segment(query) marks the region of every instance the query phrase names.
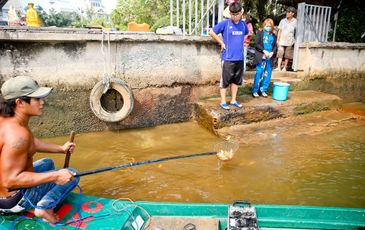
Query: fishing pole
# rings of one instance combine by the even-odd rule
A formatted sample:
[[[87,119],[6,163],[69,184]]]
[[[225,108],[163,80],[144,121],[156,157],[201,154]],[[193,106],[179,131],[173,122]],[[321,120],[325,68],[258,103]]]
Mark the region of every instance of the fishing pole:
[[[155,163],[160,162],[173,160],[187,158],[197,157],[213,155],[217,155],[217,152],[208,152],[204,153],[200,153],[185,155],[170,157],[166,157],[158,159],[152,160],[148,160],[136,162],[133,162],[121,165],[115,166],[106,167],[87,171],[81,172],[76,173],[75,177],[79,177],[94,174],[103,172],[108,171],[125,168]]]

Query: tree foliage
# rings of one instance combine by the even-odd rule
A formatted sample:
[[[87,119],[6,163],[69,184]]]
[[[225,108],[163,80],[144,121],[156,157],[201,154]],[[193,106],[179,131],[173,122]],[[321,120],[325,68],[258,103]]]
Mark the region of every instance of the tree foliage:
[[[41,16],[44,25],[47,26],[65,27],[69,27],[75,21],[76,21],[80,20],[80,16],[77,13],[73,12],[57,12],[53,9],[51,9],[49,13],[50,14],[42,14],[42,18]]]
[[[118,29],[122,30],[126,30],[128,23],[133,21],[139,23],[145,23],[149,24],[152,28],[152,30],[159,27],[169,25],[170,20],[169,15],[170,5],[170,0],[119,0],[117,8],[114,11],[112,15],[112,22]]]
[[[245,0],[243,5],[246,12],[248,12],[248,13],[252,20],[252,22],[255,28],[260,28],[261,24],[266,18],[270,18],[274,20],[276,26],[285,15],[285,9],[282,4],[274,2],[272,3],[268,0]]]
[[[85,15],[79,18],[79,20],[74,21],[72,24],[73,27],[81,28],[84,27],[90,27],[99,26],[103,27],[112,28],[113,26],[112,22],[109,16],[102,12],[97,12],[90,8],[88,8],[85,13]]]
[[[361,36],[365,31],[365,24],[363,23],[365,18],[365,2],[362,0],[278,0],[278,2],[284,6],[294,6],[296,7],[298,3],[304,2],[307,4],[322,5],[331,7],[331,29],[329,36],[329,40],[332,40],[334,30],[335,20],[334,16],[338,11],[338,18],[335,37],[335,41],[340,42],[361,42]]]
[[[361,36],[365,31],[365,26],[364,22],[365,18],[365,5],[364,1],[358,0],[351,0],[349,1],[343,1],[339,11],[339,15],[337,25],[335,37],[335,41],[340,42],[352,42],[354,43],[361,42]]]
[[[108,27],[113,27],[110,19],[105,13],[101,12],[96,12],[91,9],[87,9],[85,16],[83,16],[75,12],[58,12],[53,9],[52,8],[48,14],[44,11],[42,7],[37,7],[36,9],[42,22],[42,26],[70,27],[77,27],[77,28],[97,26]]]
[[[100,26],[107,27],[113,27],[122,30],[127,30],[127,26],[129,22],[146,23],[151,26],[151,31],[155,31],[157,28],[170,25],[170,0],[119,0],[117,7],[109,18],[102,12],[95,12],[91,9],[87,10],[86,15],[82,16],[72,13],[61,13],[51,10],[49,14],[45,13],[41,8],[37,9],[44,26],[50,26],[65,27],[69,26],[78,27]],[[332,30],[329,37],[333,36],[334,20],[334,16],[338,10],[338,18],[336,32],[336,41],[351,42],[361,42],[361,36],[365,31],[365,25],[363,22],[365,18],[365,1],[359,0],[264,0],[240,0],[246,12],[248,12],[256,29],[260,27],[263,20],[269,17],[273,19],[277,26],[279,22],[285,15],[285,9],[289,6],[297,7],[298,3],[305,2],[309,4],[330,6],[332,8],[331,21]],[[198,8],[198,19],[195,19],[195,12],[192,12],[192,23],[194,24],[195,20],[199,21],[201,16],[200,6]],[[182,29],[182,13],[180,7],[179,26]],[[176,22],[176,8],[174,8],[173,17],[174,25]],[[195,1],[192,0],[192,9],[195,9]],[[185,0],[187,9],[189,0]],[[186,21],[188,16],[188,11],[186,8]],[[341,3],[339,10],[338,9],[340,1]],[[176,5],[176,0],[172,2]],[[200,5],[200,0],[197,2]]]

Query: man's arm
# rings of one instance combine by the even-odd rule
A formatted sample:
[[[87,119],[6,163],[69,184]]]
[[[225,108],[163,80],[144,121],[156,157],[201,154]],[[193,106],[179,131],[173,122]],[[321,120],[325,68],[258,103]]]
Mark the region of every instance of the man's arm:
[[[276,43],[279,44],[281,33],[282,32],[280,28],[279,28],[277,36]]]
[[[221,38],[212,30],[211,31],[210,29],[209,34],[213,39],[219,43],[221,47],[221,51],[223,51],[225,49],[225,45]]]
[[[253,34],[253,27],[251,22],[247,24],[246,25],[248,29],[248,33],[247,36],[246,34],[247,38],[251,39]]]
[[[75,145],[73,142],[66,142],[63,146],[59,145],[47,143],[43,141],[36,138],[34,138],[34,142],[35,146],[37,152],[54,153],[67,153],[69,150],[71,154],[74,151]]]
[[[244,41],[247,39],[250,39],[252,36],[252,31],[250,31],[248,24],[247,25],[244,21],[245,28]]]
[[[278,28],[277,41],[276,39],[277,43],[278,44],[279,44],[282,31],[283,24],[283,20],[281,20],[279,24]]]
[[[56,171],[41,173],[32,172],[32,156],[29,152],[32,144],[32,140],[31,136],[24,131],[19,131],[15,133],[8,135],[5,141],[1,152],[0,159],[0,164],[1,186],[5,188],[22,188],[31,187],[50,182],[54,182],[58,184],[65,184],[73,179],[73,173],[66,169]]]

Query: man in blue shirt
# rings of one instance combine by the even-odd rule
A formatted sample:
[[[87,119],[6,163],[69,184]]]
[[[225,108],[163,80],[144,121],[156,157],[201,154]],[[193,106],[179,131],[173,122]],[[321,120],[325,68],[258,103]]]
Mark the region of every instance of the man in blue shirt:
[[[227,89],[231,84],[231,93],[232,97],[229,105],[231,105],[241,109],[242,104],[236,100],[238,88],[242,84],[243,62],[244,58],[243,53],[244,38],[248,33],[248,29],[244,21],[241,20],[242,14],[242,7],[240,3],[234,1],[229,7],[231,18],[218,23],[209,33],[212,38],[219,43],[221,47],[222,71],[220,82],[221,107],[225,110],[230,110],[229,106],[226,101],[226,93]],[[222,34],[222,39],[217,35]]]

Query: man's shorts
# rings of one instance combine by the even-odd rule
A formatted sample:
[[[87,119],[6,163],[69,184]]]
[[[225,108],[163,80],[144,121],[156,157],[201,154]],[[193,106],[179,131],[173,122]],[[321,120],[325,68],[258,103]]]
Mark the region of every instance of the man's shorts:
[[[220,81],[220,88],[226,88],[232,83],[236,85],[242,85],[243,64],[243,61],[222,61],[222,75]]]
[[[283,58],[283,54],[286,59],[293,59],[293,53],[294,49],[293,46],[279,46],[278,51],[277,57],[279,58]]]

